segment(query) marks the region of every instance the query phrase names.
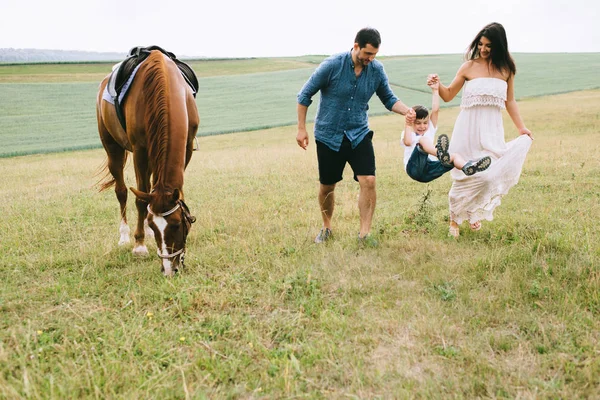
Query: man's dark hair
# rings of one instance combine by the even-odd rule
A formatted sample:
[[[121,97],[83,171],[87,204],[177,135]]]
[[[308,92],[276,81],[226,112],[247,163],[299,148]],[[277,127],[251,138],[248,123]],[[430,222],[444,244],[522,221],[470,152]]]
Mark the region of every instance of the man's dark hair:
[[[427,118],[429,114],[429,112],[427,108],[423,106],[419,105],[415,105],[417,106],[412,107],[416,114],[416,118],[417,120]]]
[[[359,48],[364,48],[368,44],[369,44],[376,48],[379,48],[381,42],[381,38],[379,32],[373,28],[368,27],[360,30],[357,34],[355,38],[355,43],[358,43]]]

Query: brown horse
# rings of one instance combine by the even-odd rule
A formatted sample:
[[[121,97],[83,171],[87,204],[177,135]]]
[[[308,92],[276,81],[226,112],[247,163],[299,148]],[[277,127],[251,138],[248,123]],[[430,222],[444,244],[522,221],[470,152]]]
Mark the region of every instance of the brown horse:
[[[119,245],[129,244],[129,229],[126,216],[127,188],[124,181],[124,168],[129,150],[133,155],[137,189],[130,188],[135,195],[138,217],[133,254],[143,256],[149,255],[144,240],[146,234],[154,235],[164,275],[170,276],[177,272],[179,265],[183,266],[186,238],[195,218],[191,216],[183,200],[184,171],[192,156],[194,139],[199,125],[199,117],[193,93],[172,59],[155,49],[140,66],[128,91],[123,107],[127,130],[122,129],[113,104],[103,100],[103,92],[108,82],[108,75],[100,85],[96,106],[99,135],[107,155],[106,180],[100,184],[100,192],[115,184],[115,192],[120,205],[121,216]]]

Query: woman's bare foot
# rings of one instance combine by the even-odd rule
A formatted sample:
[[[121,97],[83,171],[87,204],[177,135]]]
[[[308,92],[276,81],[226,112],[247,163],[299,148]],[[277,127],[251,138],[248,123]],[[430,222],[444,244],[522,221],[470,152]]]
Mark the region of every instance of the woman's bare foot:
[[[473,223],[470,223],[470,229],[473,231],[477,231],[481,229],[482,225],[480,221],[477,221]]]
[[[449,236],[451,236],[455,238],[456,239],[459,237],[460,233],[459,226],[453,221],[450,222],[449,231]]]

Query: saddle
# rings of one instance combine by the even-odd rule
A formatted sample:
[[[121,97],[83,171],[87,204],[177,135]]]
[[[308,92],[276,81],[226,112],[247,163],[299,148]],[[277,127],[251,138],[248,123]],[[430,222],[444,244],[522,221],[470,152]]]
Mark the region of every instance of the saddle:
[[[107,86],[108,93],[114,101],[115,108],[117,116],[124,130],[126,130],[126,124],[124,111],[122,105],[124,104],[127,92],[121,95],[126,85],[132,74],[136,69],[150,54],[154,50],[158,50],[173,60],[187,83],[193,91],[193,95],[195,98],[199,88],[199,84],[196,75],[190,66],[176,58],[175,54],[167,51],[158,46],[138,47],[131,48],[125,60],[118,64],[111,74]]]

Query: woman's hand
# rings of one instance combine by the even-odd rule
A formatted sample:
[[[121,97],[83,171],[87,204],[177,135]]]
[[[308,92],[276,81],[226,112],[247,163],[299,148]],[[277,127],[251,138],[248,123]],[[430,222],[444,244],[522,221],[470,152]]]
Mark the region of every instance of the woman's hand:
[[[520,135],[527,135],[532,139],[530,140],[534,140],[533,136],[530,130],[525,127],[524,127],[520,129],[519,130]]]
[[[438,83],[439,85],[439,76],[436,74],[429,74],[427,78],[427,82],[428,86],[432,86],[433,84]]]

